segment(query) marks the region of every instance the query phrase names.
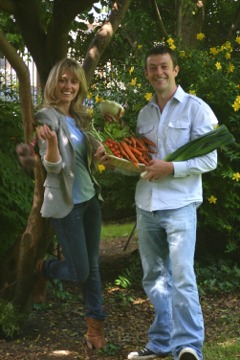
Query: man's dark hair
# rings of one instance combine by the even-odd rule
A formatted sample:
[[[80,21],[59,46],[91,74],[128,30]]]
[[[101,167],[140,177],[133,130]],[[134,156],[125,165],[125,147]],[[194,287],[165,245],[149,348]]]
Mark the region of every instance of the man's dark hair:
[[[176,53],[168,46],[164,43],[159,45],[158,45],[151,48],[147,53],[145,57],[145,70],[147,66],[147,61],[148,57],[152,55],[156,55],[161,54],[161,55],[165,54],[169,54],[172,60],[174,68],[178,65],[178,61]]]

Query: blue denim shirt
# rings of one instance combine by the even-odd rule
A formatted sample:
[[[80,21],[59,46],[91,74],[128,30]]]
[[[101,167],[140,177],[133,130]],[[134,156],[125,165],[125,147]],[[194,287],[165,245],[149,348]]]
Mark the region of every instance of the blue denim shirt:
[[[157,147],[157,152],[152,157],[164,160],[167,155],[171,153],[181,146],[198,137],[212,130],[217,123],[217,119],[210,107],[201,99],[193,95],[187,94],[179,85],[177,90],[161,112],[157,104],[155,94],[149,102],[140,112],[138,116],[137,127],[137,132],[153,141]],[[143,210],[150,211],[179,208],[193,202],[203,202],[202,189],[202,174],[211,171],[217,167],[217,150],[206,155],[186,161],[177,162],[173,162],[174,170],[174,175],[170,175],[160,180],[150,182],[140,178],[137,184],[135,196],[136,205]]]

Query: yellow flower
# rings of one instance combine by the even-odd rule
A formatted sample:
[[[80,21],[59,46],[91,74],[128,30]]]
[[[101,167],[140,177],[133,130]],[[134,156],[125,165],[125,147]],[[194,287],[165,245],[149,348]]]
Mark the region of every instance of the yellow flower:
[[[238,96],[237,96],[233,104],[232,105],[232,106],[234,110],[234,111],[238,111],[240,108],[240,95]]]
[[[217,69],[217,70],[221,70],[222,68],[222,66],[220,62],[216,62],[215,65]]]
[[[146,93],[144,97],[148,102],[152,97],[152,93]]]
[[[186,56],[186,52],[182,50],[181,52],[180,50],[179,56],[180,58],[184,58]]]
[[[90,115],[92,116],[94,111],[93,110],[92,108],[88,108],[87,110]]]
[[[95,99],[96,103],[102,102],[103,101],[103,97],[102,99],[99,95],[96,95]]]
[[[98,170],[101,174],[104,170],[105,172],[105,166],[103,164],[99,164],[98,166]]]
[[[134,70],[134,66],[132,66],[129,71],[130,76],[132,74]]]
[[[174,39],[170,37],[167,41],[168,44],[170,49],[175,50],[176,48],[176,46],[174,44]]]
[[[138,45],[138,49],[142,49],[142,45]]]
[[[143,85],[140,83],[138,83],[137,86],[139,88]]]
[[[220,47],[220,51],[224,51],[225,50],[231,52],[233,51],[233,49],[230,42],[228,41]]]
[[[167,42],[169,46],[174,45],[174,39],[170,37],[167,41]]]
[[[196,90],[189,90],[189,94],[195,95],[196,97]]]
[[[215,55],[217,55],[219,51],[218,50],[216,47],[212,47],[214,48],[210,48],[210,54]]]
[[[137,81],[137,78],[136,77],[132,79],[130,83],[131,86],[135,86]]]
[[[205,34],[203,33],[198,33],[196,36],[197,40],[198,40],[202,41],[205,37]]]
[[[231,52],[233,51],[233,49],[230,41],[228,41],[223,45],[225,45],[225,49]]]
[[[217,200],[218,199],[214,196],[212,195],[208,198],[208,202],[211,204],[216,204]]]
[[[87,96],[88,99],[91,99],[92,97],[92,93],[90,91]]]
[[[237,172],[233,174],[232,179],[233,180],[238,181],[236,182],[240,181],[240,173],[238,172]]]
[[[170,45],[169,47],[171,50],[175,50],[176,48],[177,47],[173,44],[174,45]]]
[[[229,52],[228,51],[225,55],[226,60],[227,59],[230,59],[231,57],[231,53]]]
[[[227,68],[227,72],[230,73],[234,71],[235,67],[232,63],[229,63],[228,67]]]
[[[235,37],[237,38],[235,40],[239,45],[240,43],[240,36],[239,35]]]

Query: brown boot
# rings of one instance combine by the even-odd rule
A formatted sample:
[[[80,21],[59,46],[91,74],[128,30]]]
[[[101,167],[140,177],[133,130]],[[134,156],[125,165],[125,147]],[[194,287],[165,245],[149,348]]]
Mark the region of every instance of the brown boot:
[[[104,321],[93,318],[87,317],[86,320],[88,329],[87,332],[86,337],[87,345],[89,349],[93,349],[94,348],[99,349],[103,348],[106,344],[106,342],[104,336]]]
[[[37,262],[35,269],[36,278],[36,282],[33,291],[33,300],[35,304],[41,304],[45,303],[46,299],[47,285],[47,280],[43,274],[43,272],[44,260],[41,260]]]

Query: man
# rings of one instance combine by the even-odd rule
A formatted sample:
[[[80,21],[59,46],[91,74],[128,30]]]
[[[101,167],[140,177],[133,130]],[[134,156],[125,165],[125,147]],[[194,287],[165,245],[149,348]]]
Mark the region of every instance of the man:
[[[148,331],[148,341],[144,349],[132,352],[128,356],[128,360],[143,359],[151,359],[157,356],[167,357],[171,352],[176,360],[201,360],[204,337],[204,323],[198,293],[194,270],[194,256],[196,237],[196,217],[197,209],[203,200],[202,195],[202,174],[217,168],[217,153],[214,151],[204,156],[181,162],[167,162],[163,160],[167,155],[188,142],[212,130],[217,123],[217,119],[208,105],[200,99],[185,92],[176,82],[179,69],[175,52],[165,45],[161,45],[151,49],[146,56],[145,65],[145,76],[155,91],[155,94],[146,106],[139,113],[137,124],[137,131],[141,136],[145,136],[156,144],[156,151],[149,166],[146,167],[147,174],[138,181],[135,196],[137,215],[137,226],[139,249],[143,270],[143,287],[155,310],[154,320]]]

